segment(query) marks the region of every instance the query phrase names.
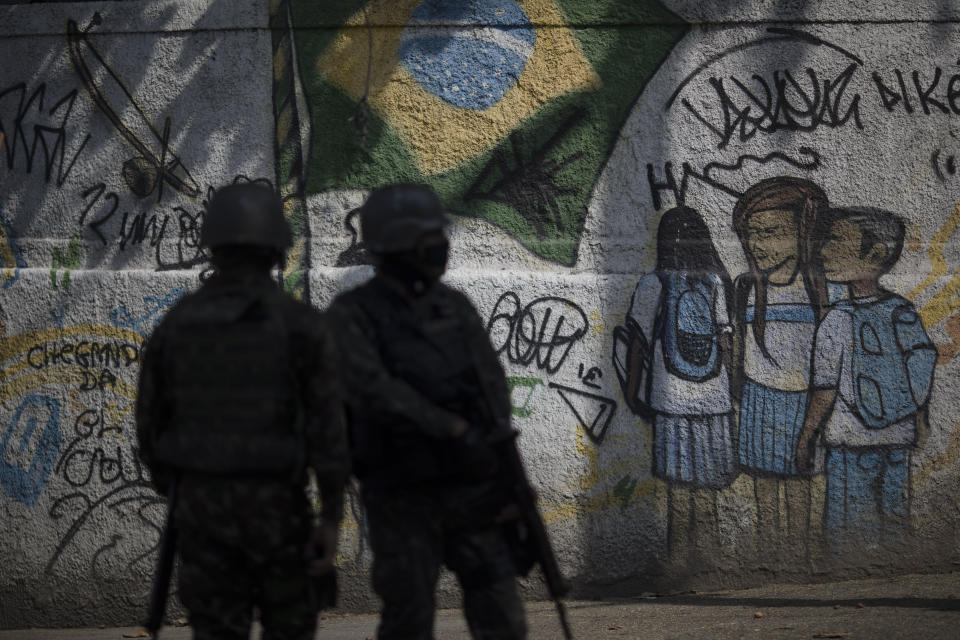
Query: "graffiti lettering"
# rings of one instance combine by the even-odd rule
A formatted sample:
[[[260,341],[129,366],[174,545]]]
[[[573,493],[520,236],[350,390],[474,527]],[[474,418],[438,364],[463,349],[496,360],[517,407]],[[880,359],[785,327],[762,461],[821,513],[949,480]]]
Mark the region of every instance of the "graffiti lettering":
[[[74,425],[74,437],[64,451],[55,469],[72,487],[86,487],[95,477],[102,483],[109,484],[119,481],[133,483],[146,479],[146,473],[137,456],[135,447],[124,446],[122,421],[129,409],[109,405],[110,411],[106,412],[103,408],[85,410],[77,416]]]
[[[119,242],[121,250],[126,250],[128,241],[137,246],[149,238],[149,246],[154,247],[158,246],[170,217],[165,215],[158,224],[158,214],[149,215],[145,213],[136,214],[131,217],[129,212],[124,212],[119,233]],[[130,224],[128,228],[128,219]]]
[[[907,114],[913,114],[917,109],[911,99],[912,95],[925,115],[933,113],[932,107],[944,114],[960,114],[960,74],[953,74],[948,81],[941,85],[943,70],[936,66],[932,79],[927,82],[916,69],[910,75],[914,90],[908,88],[904,73],[899,69],[894,69],[895,85],[878,72],[872,73],[872,78],[877,88],[879,97],[884,108],[889,112],[894,112],[899,104]]]
[[[86,370],[82,371],[83,379],[78,389],[84,391],[103,390],[107,388],[114,388],[117,383],[117,377],[107,369],[97,372]]]
[[[121,252],[145,242],[155,250],[155,256],[159,270],[186,269],[206,261],[207,257],[198,241],[204,213],[203,209],[196,213],[192,213],[182,206],[172,207],[172,212],[160,212],[155,214],[123,212],[119,227],[115,233]],[[110,242],[102,227],[113,218],[120,206],[120,197],[114,192],[107,192],[105,184],[99,183],[86,189],[81,195],[85,202],[84,208],[79,217],[78,223],[83,226],[92,210],[99,217],[87,224],[105,247]],[[176,236],[175,245],[176,260],[168,261],[164,252],[172,228]],[[96,210],[98,203],[103,204]]]
[[[487,330],[497,354],[505,351],[511,363],[526,365],[535,362],[537,367],[552,374],[559,370],[573,345],[583,337],[589,328],[588,318],[580,307],[573,302],[564,298],[550,296],[539,298],[522,307],[518,294],[509,291],[500,296],[488,321]]]
[[[132,557],[125,562],[128,571],[132,571],[137,564],[145,562],[155,552],[162,519],[159,506],[165,501],[152,488],[145,468],[140,464],[136,447],[127,444],[123,424],[132,407],[107,403],[105,407],[84,410],[76,417],[72,438],[57,463],[55,472],[74,490],[54,500],[49,512],[50,517],[55,520],[70,518],[70,525],[47,564],[45,572],[51,574],[59,560],[86,527],[100,517],[118,519],[131,518],[154,533],[145,536],[139,527],[136,541],[131,545],[135,550],[125,552]],[[124,552],[116,545],[120,536],[115,534],[92,549],[91,565],[95,570],[106,554],[114,556]]]
[[[75,88],[65,94],[45,112],[44,103],[47,85],[41,84],[27,97],[27,85],[21,82],[0,90],[0,136],[4,141],[8,169],[15,170],[18,156],[22,154],[26,172],[32,173],[38,147],[42,149],[43,157],[44,179],[49,182],[56,168],[56,186],[61,187],[71,171],[90,138],[89,133],[76,149],[65,167],[68,142],[68,124],[78,92]],[[31,125],[26,122],[32,111],[40,119],[46,116],[61,116],[54,124],[35,122]],[[7,104],[15,104],[13,118],[4,118]]]
[[[584,385],[596,389],[600,389],[601,386],[594,381],[603,377],[602,370],[598,367],[594,366],[589,368],[584,375],[584,365],[581,363],[578,369],[578,376]]]
[[[684,97],[681,102],[696,118],[719,138],[718,148],[725,148],[735,135],[740,142],[746,142],[759,133],[770,134],[779,131],[813,131],[820,127],[839,128],[852,120],[857,129],[863,129],[860,113],[860,94],[844,95],[858,67],[857,63],[852,63],[834,77],[821,79],[813,68],[807,68],[804,75],[796,75],[788,70],[774,70],[770,79],[754,73],[749,81],[743,81],[731,75],[727,84],[723,78],[713,77],[708,82],[715,93],[720,121],[713,121]]]
[[[68,365],[75,364],[85,367],[129,367],[139,362],[140,356],[140,347],[126,342],[101,342],[80,341],[57,344],[43,343],[33,345],[27,352],[27,362],[34,370],[63,363]]]

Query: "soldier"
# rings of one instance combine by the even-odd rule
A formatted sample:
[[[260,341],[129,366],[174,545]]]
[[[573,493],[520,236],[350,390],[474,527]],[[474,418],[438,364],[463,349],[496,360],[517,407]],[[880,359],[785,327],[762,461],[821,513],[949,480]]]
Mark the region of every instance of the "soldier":
[[[360,479],[373,555],[373,588],[383,601],[378,639],[430,640],[433,636],[434,591],[442,563],[455,572],[463,589],[465,613],[473,638],[524,639],[525,617],[516,589],[516,567],[502,522],[509,501],[499,483],[497,469],[505,463],[493,444],[509,438],[510,401],[505,376],[475,308],[464,295],[438,281],[447,266],[448,242],[443,230],[448,221],[436,194],[426,185],[399,184],[375,190],[360,210],[362,238],[377,262],[373,279],[337,297],[328,311],[341,336],[348,415],[356,476]]]
[[[213,197],[201,233],[201,244],[211,249],[214,272],[197,291],[183,298],[159,324],[144,349],[136,413],[140,454],[158,490],[166,494],[175,483],[177,496],[174,516],[179,533],[180,595],[198,639],[248,638],[254,606],[259,609],[265,639],[313,639],[318,609],[313,577],[332,573],[348,465],[347,443],[335,366],[338,357],[323,315],[284,293],[271,278],[271,269],[280,262],[292,239],[278,196],[261,182],[222,187]],[[313,523],[304,489],[307,468],[317,475],[323,508],[319,523]]]

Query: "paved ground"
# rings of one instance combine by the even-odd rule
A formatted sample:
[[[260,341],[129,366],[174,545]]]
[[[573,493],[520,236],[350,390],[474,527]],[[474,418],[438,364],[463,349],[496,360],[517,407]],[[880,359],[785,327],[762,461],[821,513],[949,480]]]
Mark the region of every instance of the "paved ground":
[[[874,579],[811,585],[777,585],[753,589],[599,601],[574,601],[566,604],[576,640],[600,640],[622,638],[711,640],[716,639],[776,639],[798,638],[889,639],[905,638],[923,640],[960,638],[960,572],[940,575],[906,576],[893,579]],[[137,629],[77,629],[0,631],[0,640],[119,640],[137,636]],[[375,635],[376,617],[369,615],[337,615],[323,618],[317,640],[364,640]],[[529,640],[554,640],[562,637],[552,603],[528,603]],[[437,615],[436,634],[437,640],[465,640],[469,638],[459,610],[444,610]],[[185,640],[191,637],[189,628],[165,628],[160,635],[161,640]]]

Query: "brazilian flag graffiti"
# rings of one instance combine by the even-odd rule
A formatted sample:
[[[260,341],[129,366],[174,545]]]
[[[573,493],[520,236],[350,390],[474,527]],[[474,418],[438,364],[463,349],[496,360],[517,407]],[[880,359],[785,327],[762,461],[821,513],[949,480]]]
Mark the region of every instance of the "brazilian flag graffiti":
[[[302,186],[305,196],[343,188],[367,189],[395,181],[429,182],[453,212],[488,219],[519,240],[535,254],[564,265],[574,264],[591,189],[631,108],[646,83],[688,26],[654,0],[515,0],[345,0],[317,3],[306,0],[291,0],[285,8],[293,30],[299,78],[309,111],[309,154],[303,153]]]

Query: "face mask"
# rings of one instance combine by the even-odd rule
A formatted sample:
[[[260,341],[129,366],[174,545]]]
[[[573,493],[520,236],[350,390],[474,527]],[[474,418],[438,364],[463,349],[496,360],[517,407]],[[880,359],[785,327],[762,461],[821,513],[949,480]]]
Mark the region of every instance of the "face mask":
[[[442,242],[430,243],[411,251],[393,254],[383,255],[377,269],[401,282],[412,294],[419,295],[425,293],[430,286],[439,280],[445,271],[449,252],[449,243],[445,240]]]
[[[449,251],[449,243],[445,241],[446,242],[433,244],[420,248],[417,252],[418,259],[425,271],[437,272],[436,279],[445,271],[448,259]]]

